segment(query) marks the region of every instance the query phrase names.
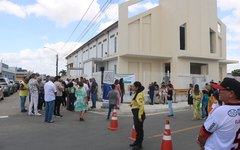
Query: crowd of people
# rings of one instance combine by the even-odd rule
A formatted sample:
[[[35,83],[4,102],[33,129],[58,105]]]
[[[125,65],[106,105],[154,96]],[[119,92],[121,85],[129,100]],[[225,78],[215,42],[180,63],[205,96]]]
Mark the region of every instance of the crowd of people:
[[[150,85],[149,83],[148,92],[150,99],[150,105],[154,105],[154,103],[160,104],[159,103],[165,104],[169,104],[168,105],[169,112],[168,117],[172,117],[174,116],[173,107],[172,109],[173,95],[174,87],[170,80],[168,83],[162,82],[160,88],[159,85],[158,86],[157,82],[152,82]]]
[[[19,94],[20,98],[20,108],[21,112],[28,112],[28,115],[40,116],[43,105],[45,108],[45,122],[50,122],[48,123],[54,122],[51,116],[54,115],[58,117],[63,117],[60,110],[63,105],[67,110],[79,112],[79,120],[84,122],[84,114],[87,109],[88,111],[88,102],[91,96],[92,106],[89,108],[93,109],[96,108],[96,104],[98,91],[98,85],[94,78],[91,78],[88,82],[88,80],[82,77],[80,79],[68,79],[65,81],[62,80],[60,76],[53,77],[47,76],[45,80],[42,80],[39,75],[34,73],[30,76],[25,78],[20,84],[20,90]],[[25,104],[27,97],[29,97],[29,107],[27,111]]]
[[[232,78],[224,78],[223,82],[215,83],[212,80],[210,83],[206,83],[202,91],[198,84],[189,84],[187,101],[191,109],[193,105],[193,116],[192,120],[199,120],[206,119],[201,129],[197,139],[198,143],[202,149],[239,149],[240,117],[239,113],[240,97],[240,82]],[[89,108],[88,103],[91,98],[92,104],[91,109],[96,108],[96,102],[98,94],[98,84],[93,77],[89,81],[84,78],[76,79],[67,79],[66,81],[62,81],[60,76],[53,77],[47,76],[46,80],[42,81],[37,74],[32,74],[29,78],[27,77],[20,83],[20,104],[21,112],[28,112],[28,115],[40,116],[43,105],[45,108],[45,122],[51,123],[55,121],[51,118],[54,115],[59,117],[63,117],[60,110],[60,105],[65,106],[67,110],[79,112],[79,120],[83,122],[85,113]],[[145,102],[143,91],[145,89],[139,81],[135,81],[131,87],[131,91],[135,93],[130,104],[133,116],[133,121],[136,131],[136,139],[130,146],[134,150],[138,150],[142,149],[142,145],[144,134],[143,124],[146,117],[144,108]],[[150,84],[148,88],[148,92],[150,99],[150,105],[153,105],[155,96],[162,100],[162,104],[168,103],[169,114],[168,117],[174,116],[172,106],[174,87],[169,80],[168,84],[162,83],[160,89],[156,82]],[[123,79],[117,80],[111,85],[111,89],[108,93],[109,103],[109,108],[107,116],[107,121],[110,118],[110,114],[114,107],[118,109],[123,100],[125,92]],[[28,111],[24,106],[28,95],[29,97],[29,106]]]
[[[190,107],[190,110],[193,106],[193,116],[192,120],[197,120],[206,119],[211,111],[213,109],[218,106],[220,106],[222,105],[222,101],[219,100],[219,90],[213,87],[212,85],[215,84],[217,84],[212,81],[210,83],[206,83],[204,89],[202,90],[200,90],[200,88],[198,84],[195,84],[193,87],[193,84],[189,84],[188,95],[188,103]]]

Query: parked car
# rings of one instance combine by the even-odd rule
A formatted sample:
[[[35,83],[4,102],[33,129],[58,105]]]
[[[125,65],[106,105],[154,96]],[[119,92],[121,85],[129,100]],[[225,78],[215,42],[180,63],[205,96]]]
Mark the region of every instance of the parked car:
[[[4,99],[4,95],[3,88],[0,84],[0,99],[3,100]]]
[[[20,82],[21,81],[17,80],[15,82],[17,89],[18,91],[20,87]]]
[[[8,78],[2,77],[0,77],[0,84],[3,88],[4,94],[4,96],[8,96],[13,93],[13,87],[10,82]]]
[[[12,91],[13,89],[12,93],[17,92],[18,88],[17,90],[17,84],[14,82],[16,81],[10,80],[9,81],[12,87]]]

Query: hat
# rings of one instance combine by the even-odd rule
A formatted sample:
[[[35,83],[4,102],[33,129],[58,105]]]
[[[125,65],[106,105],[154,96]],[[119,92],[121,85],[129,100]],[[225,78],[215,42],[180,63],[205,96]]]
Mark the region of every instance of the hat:
[[[226,77],[221,83],[220,85],[216,84],[212,84],[212,87],[216,89],[222,90],[226,89],[227,90],[232,90],[234,91],[236,96],[239,97],[240,97],[240,82],[233,78],[230,78]]]

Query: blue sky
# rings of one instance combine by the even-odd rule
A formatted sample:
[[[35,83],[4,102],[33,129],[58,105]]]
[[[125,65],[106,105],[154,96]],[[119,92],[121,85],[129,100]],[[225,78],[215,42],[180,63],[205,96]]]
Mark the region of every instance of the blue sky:
[[[65,56],[78,47],[88,39],[95,35],[103,29],[110,25],[118,19],[118,4],[119,4],[126,0],[70,0],[66,1],[60,0],[0,0],[0,17],[1,21],[0,26],[0,60],[1,60],[11,66],[21,67],[36,72],[53,75],[55,74],[55,56],[57,51],[60,57],[59,64],[59,70],[64,69],[66,64]],[[218,16],[227,26],[227,59],[240,60],[240,2],[239,0],[218,0]],[[91,29],[87,32],[86,36],[82,37],[83,33],[82,31],[99,11],[101,12],[100,17],[96,20],[94,22]],[[147,9],[155,6],[158,0],[144,0],[144,7]],[[69,40],[68,39],[90,4],[91,6],[87,14],[86,14],[76,30]],[[228,65],[228,72],[234,69],[240,69],[240,64]],[[104,11],[100,10],[106,2],[111,2]],[[132,8],[138,11],[138,8]]]

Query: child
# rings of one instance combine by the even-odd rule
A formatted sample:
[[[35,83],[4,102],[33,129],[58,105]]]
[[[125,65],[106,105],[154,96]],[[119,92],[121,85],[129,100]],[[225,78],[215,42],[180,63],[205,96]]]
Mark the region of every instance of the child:
[[[118,96],[118,92],[113,89],[115,89],[115,85],[113,83],[111,86],[111,89],[108,94],[109,100],[109,109],[107,117],[107,120],[109,120],[110,116],[110,114],[112,110],[117,104]]]

